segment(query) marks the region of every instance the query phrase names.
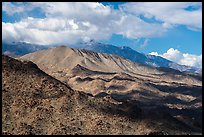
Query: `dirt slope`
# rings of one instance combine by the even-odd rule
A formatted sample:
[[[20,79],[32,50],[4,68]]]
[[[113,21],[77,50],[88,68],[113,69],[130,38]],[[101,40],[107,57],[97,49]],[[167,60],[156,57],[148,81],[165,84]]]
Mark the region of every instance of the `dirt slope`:
[[[94,52],[82,49],[75,49],[69,48],[65,46],[61,46],[43,50],[25,55],[17,59],[24,60],[28,60],[32,61],[38,65],[42,70],[51,75],[57,78],[68,77],[71,73],[72,69],[78,65],[93,71],[98,71],[110,73],[119,73],[123,72],[140,78],[158,82],[162,80],[168,82],[174,82],[186,84],[202,85],[202,81],[195,78],[175,70],[169,69],[158,69],[153,67],[149,67],[138,63],[133,62],[127,59],[114,55]]]
[[[142,102],[122,101],[117,101],[110,96],[102,97],[93,97],[83,92],[73,90],[67,85],[50,76],[39,69],[36,65],[31,62],[22,62],[6,56],[2,56],[2,63],[3,69],[2,73],[3,77],[2,90],[2,128],[3,134],[139,134],[200,134],[200,131],[178,120],[170,115],[164,106],[149,107]]]

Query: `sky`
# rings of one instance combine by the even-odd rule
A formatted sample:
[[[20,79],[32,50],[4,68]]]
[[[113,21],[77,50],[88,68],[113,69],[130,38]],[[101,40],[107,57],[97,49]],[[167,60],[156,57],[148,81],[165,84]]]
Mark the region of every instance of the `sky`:
[[[91,39],[101,42],[118,46],[128,46],[135,50],[142,53],[160,56],[180,64],[202,68],[202,2],[118,2],[104,2],[100,3],[94,2],[79,2],[69,3],[59,2],[55,3],[49,2],[2,2],[2,40],[6,42],[8,41],[25,42],[44,45],[50,45],[73,44],[79,41],[88,41]]]

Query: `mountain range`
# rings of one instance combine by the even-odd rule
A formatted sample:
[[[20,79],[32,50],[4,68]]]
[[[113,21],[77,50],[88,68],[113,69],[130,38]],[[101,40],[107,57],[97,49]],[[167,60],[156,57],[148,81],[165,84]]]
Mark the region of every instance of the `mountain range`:
[[[125,46],[119,47],[109,44],[105,44],[97,42],[93,40],[88,41],[90,42],[84,42],[73,45],[71,47],[82,49],[82,48],[85,49],[93,51],[102,53],[115,54],[122,57],[126,58],[132,61],[147,65],[154,67],[162,67],[176,69],[176,70],[189,72],[198,73],[200,72],[200,69],[197,68],[184,65],[180,65],[174,62],[168,60],[159,56],[150,55],[146,55],[142,53],[140,53],[134,50],[129,47]]]
[[[2,42],[2,53],[9,56],[14,57],[15,57],[27,54],[33,52],[44,49],[47,49],[48,47],[44,45],[31,44],[24,42]]]
[[[14,59],[8,56],[2,55],[2,73],[3,77],[2,90],[2,128],[3,134],[36,135],[56,135],[101,134],[105,135],[109,134],[154,135],[187,135],[202,134],[202,77],[198,75],[193,75],[184,73],[177,70],[166,68],[157,68],[139,63],[133,62],[127,59],[113,54],[99,53],[83,49],[75,49],[64,46],[60,46],[27,54]]]
[[[92,51],[101,53],[114,54],[125,58],[137,63],[141,63],[142,64],[154,67],[161,67],[175,69],[184,72],[192,73],[197,74],[202,74],[201,69],[197,68],[178,64],[163,58],[159,56],[150,55],[146,55],[142,53],[140,53],[128,47],[122,46],[124,47],[118,47],[113,45],[100,43],[93,40],[92,40],[88,42],[83,42],[72,45],[69,45],[69,48],[70,47],[78,49],[84,49]],[[47,49],[50,47],[48,46],[42,45],[30,44],[23,42],[4,43],[3,41],[3,45],[2,52],[7,55],[14,56],[12,57],[23,55],[40,50]]]

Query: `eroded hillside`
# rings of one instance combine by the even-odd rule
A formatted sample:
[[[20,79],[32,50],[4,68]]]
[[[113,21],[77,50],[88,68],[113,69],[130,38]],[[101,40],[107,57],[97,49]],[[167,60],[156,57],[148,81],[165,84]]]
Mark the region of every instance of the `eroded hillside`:
[[[108,94],[103,97],[94,97],[89,94],[79,91],[71,89],[68,84],[65,84],[43,72],[36,65],[31,62],[26,61],[22,62],[3,55],[2,60],[3,69],[2,73],[3,77],[2,90],[2,128],[3,134],[139,134],[201,134],[201,129],[198,124],[195,123],[191,124],[183,122],[178,118],[174,117],[168,110],[171,109],[166,106],[156,105],[153,106],[144,101],[134,100],[120,100]],[[178,112],[176,108],[174,113],[180,113]]]

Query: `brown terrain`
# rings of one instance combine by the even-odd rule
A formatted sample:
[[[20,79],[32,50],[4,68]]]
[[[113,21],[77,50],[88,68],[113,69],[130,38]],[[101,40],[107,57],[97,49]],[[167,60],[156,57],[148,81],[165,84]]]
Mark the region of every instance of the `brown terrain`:
[[[154,68],[139,64],[115,55],[92,52],[91,51],[68,48],[64,46],[40,51],[28,54],[21,57],[16,60],[6,56],[2,56],[3,74],[3,119],[3,134],[133,134],[137,135],[154,134],[202,134],[202,81],[200,76],[186,74],[175,70],[162,68]]]

